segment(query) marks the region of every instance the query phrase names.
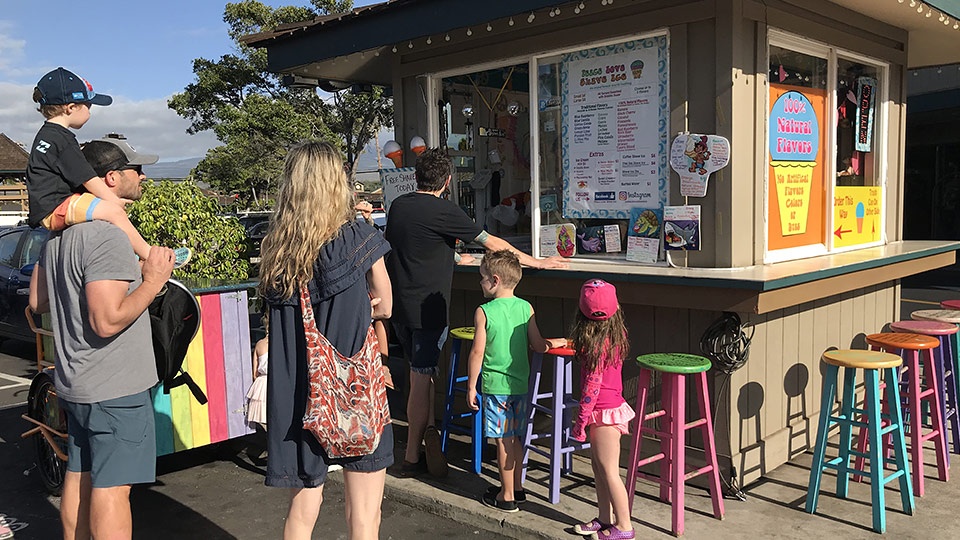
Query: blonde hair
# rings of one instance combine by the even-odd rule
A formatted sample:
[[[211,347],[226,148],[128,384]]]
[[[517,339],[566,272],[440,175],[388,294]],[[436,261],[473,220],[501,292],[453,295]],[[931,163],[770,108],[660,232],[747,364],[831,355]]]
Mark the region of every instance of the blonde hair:
[[[522,276],[522,269],[518,257],[512,252],[508,250],[500,250],[485,254],[481,261],[480,268],[492,277],[495,275],[500,277],[502,284],[508,288],[515,288]]]
[[[266,297],[291,298],[301,286],[313,278],[314,265],[322,247],[338,235],[342,225],[353,219],[352,188],[348,184],[339,150],[327,142],[314,141],[300,144],[289,151],[286,157],[275,209],[261,246],[260,291]]]

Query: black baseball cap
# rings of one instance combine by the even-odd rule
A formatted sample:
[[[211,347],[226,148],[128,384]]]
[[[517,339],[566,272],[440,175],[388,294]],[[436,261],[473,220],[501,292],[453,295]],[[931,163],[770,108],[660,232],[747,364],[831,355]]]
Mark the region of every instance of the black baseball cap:
[[[138,152],[123,138],[115,134],[111,134],[99,139],[84,144],[82,148],[83,154],[98,176],[103,177],[111,170],[119,170],[127,166],[148,165],[156,163],[160,157],[156,155],[146,154]]]
[[[106,106],[112,104],[112,97],[104,94],[97,94],[89,82],[64,68],[59,67],[41,78],[36,87],[40,94],[39,105],[63,105],[73,103],[85,103]]]

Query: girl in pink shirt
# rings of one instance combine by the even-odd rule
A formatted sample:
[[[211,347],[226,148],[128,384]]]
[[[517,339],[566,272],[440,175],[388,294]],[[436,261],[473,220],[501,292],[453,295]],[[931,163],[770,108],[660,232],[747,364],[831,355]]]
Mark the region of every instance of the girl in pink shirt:
[[[629,432],[628,424],[636,415],[622,396],[622,362],[630,347],[622,311],[618,303],[615,286],[602,280],[594,279],[584,283],[581,289],[579,307],[571,338],[581,366],[581,396],[579,414],[572,428],[571,437],[579,441],[586,441],[586,430],[589,426],[593,469],[597,494],[599,515],[588,522],[575,525],[574,532],[586,536],[596,534],[600,540],[618,540],[635,538],[628,506],[627,494],[619,470],[621,436]]]

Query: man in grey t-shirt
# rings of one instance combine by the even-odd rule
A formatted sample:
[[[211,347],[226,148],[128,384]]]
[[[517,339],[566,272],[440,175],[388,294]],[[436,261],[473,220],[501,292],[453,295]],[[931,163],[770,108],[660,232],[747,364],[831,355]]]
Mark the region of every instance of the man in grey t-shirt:
[[[31,278],[30,305],[37,312],[51,311],[57,362],[55,380],[59,400],[68,417],[68,462],[61,503],[61,516],[65,538],[130,538],[133,532],[129,496],[131,484],[155,481],[156,444],[151,389],[157,382],[149,316],[145,311],[172,273],[174,258],[173,250],[154,246],[141,266],[126,235],[117,227],[101,220],[77,224],[50,236]],[[83,145],[84,156],[106,184],[119,197],[136,201],[141,195],[142,165],[155,163],[158,157],[138,153],[123,140],[106,138]]]

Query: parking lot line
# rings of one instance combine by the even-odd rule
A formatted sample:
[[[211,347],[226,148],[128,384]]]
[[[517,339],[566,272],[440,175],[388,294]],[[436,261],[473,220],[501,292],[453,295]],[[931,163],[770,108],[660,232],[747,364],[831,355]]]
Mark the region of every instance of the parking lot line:
[[[28,379],[27,379],[3,373],[0,373],[0,379],[4,379],[12,382],[15,384],[9,384],[0,386],[0,390],[1,390],[23,386],[29,386],[32,382]]]

